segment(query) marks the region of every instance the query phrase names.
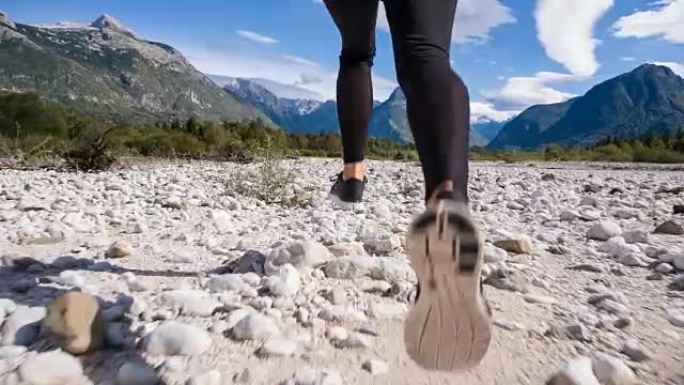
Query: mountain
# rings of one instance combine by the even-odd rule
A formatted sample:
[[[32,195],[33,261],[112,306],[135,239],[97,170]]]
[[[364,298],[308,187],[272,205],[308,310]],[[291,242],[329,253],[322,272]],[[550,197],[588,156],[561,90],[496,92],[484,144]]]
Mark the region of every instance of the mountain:
[[[558,104],[533,106],[508,123],[488,147],[497,149],[506,148],[537,149],[553,143],[569,146],[585,146],[593,144],[609,136],[622,139],[640,138],[655,135],[671,135],[684,131],[684,80],[667,67],[651,64],[645,64],[630,72],[606,81],[590,89],[585,95]]]
[[[375,108],[371,119],[369,135],[372,136],[388,138],[403,143],[413,143],[413,139],[407,117],[406,112],[406,98],[399,87],[390,96],[387,100]],[[470,137],[469,141],[471,147],[479,146],[482,147],[487,145],[491,139],[490,139],[478,130],[481,126],[487,132],[500,129],[503,123],[490,120],[484,120],[480,122],[475,122],[471,124]]]
[[[4,13],[0,18],[0,90],[19,92],[37,92],[49,101],[61,103],[82,114],[121,121],[186,119],[191,117],[234,120],[261,118],[270,123],[269,119],[259,110],[232,97],[197,70],[175,49],[166,45],[141,39],[114,18],[104,15],[89,25],[61,24],[50,26],[35,26],[13,23]]]
[[[291,99],[279,97],[259,83],[248,79],[222,77],[218,79],[219,84],[223,84],[225,91],[244,103],[248,103],[264,112],[274,123],[291,133],[302,134],[313,134],[335,132],[339,132],[339,124],[337,120],[337,104],[333,101],[322,102],[308,99]],[[217,81],[216,75],[211,78]]]
[[[318,93],[295,85],[285,84],[266,79],[256,78],[242,78],[242,80],[246,80],[253,84],[255,84],[264,88],[279,98],[290,99],[310,100],[324,102],[328,100],[324,95]],[[232,84],[236,78],[219,75],[211,75],[210,73],[209,77],[221,87]]]

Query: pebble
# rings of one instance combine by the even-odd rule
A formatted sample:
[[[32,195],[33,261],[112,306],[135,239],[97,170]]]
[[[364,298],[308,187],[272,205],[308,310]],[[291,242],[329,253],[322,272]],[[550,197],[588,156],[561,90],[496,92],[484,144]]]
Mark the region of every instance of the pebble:
[[[74,354],[82,354],[100,349],[104,345],[105,331],[105,326],[99,303],[92,295],[79,292],[68,292],[56,298],[47,309],[47,314],[43,322],[43,327],[47,332],[52,341],[68,352]]]
[[[232,333],[235,338],[239,340],[248,340],[265,339],[276,335],[280,333],[280,331],[278,327],[272,319],[259,313],[251,313],[239,321],[232,330]]]
[[[596,352],[592,358],[593,370],[596,377],[601,383],[611,385],[629,385],[636,384],[637,381],[634,372],[623,361],[616,357],[607,354]]]
[[[290,356],[294,355],[297,349],[297,343],[293,341],[283,338],[271,337],[266,340],[260,349],[260,353],[267,356]]]
[[[528,236],[522,235],[518,235],[514,238],[500,240],[494,243],[495,246],[504,250],[510,252],[517,254],[532,254],[532,242]]]
[[[148,337],[146,343],[146,352],[152,355],[164,355],[168,356],[177,355],[197,355],[205,352],[211,347],[212,343],[210,335],[203,329],[196,326],[181,323],[173,321],[167,321],[158,326]]]
[[[605,220],[597,223],[592,226],[589,230],[587,234],[588,238],[591,239],[603,241],[606,241],[615,236],[618,236],[622,234],[622,230],[618,223],[611,221]]]
[[[596,377],[593,370],[592,361],[589,357],[583,356],[571,360],[567,362],[565,367],[547,382],[547,385],[602,385]]]
[[[154,370],[144,363],[140,362],[128,362],[121,366],[117,372],[116,379],[118,385],[156,385],[160,381]]]
[[[23,381],[32,385],[79,385],[86,384],[87,379],[84,378],[83,369],[79,360],[65,352],[58,350],[41,353],[29,357],[19,368],[19,373]]]
[[[669,308],[667,309],[666,310],[666,317],[667,319],[672,325],[684,328],[684,308]]]
[[[39,338],[40,323],[45,317],[47,313],[46,308],[42,307],[33,307],[19,306],[5,321],[2,325],[0,336],[0,345],[3,346],[17,345],[28,346],[35,342]]]
[[[556,303],[556,299],[552,297],[548,296],[541,295],[535,294],[525,294],[523,297],[525,301],[531,303],[550,304],[554,304]]]
[[[650,360],[652,356],[652,353],[646,349],[637,341],[633,339],[629,339],[624,342],[620,351],[622,353],[629,357],[632,361],[637,362],[642,362]]]
[[[657,227],[654,231],[655,233],[660,234],[680,235],[684,235],[684,224],[678,220],[673,219],[663,223]]]
[[[362,364],[362,368],[367,371],[374,375],[378,375],[385,374],[389,372],[389,365],[385,362],[380,360],[374,359],[369,359]]]
[[[61,272],[58,279],[59,283],[65,286],[81,287],[85,286],[86,280],[82,275],[75,271],[66,270],[66,271]]]
[[[300,274],[294,266],[290,264],[285,264],[278,267],[277,270],[273,271],[273,275],[266,279],[266,285],[265,285],[274,296],[293,296],[298,292],[301,286],[301,281]]]
[[[131,255],[133,251],[131,245],[127,242],[123,240],[120,240],[113,243],[105,253],[105,257],[115,259],[124,258]]]

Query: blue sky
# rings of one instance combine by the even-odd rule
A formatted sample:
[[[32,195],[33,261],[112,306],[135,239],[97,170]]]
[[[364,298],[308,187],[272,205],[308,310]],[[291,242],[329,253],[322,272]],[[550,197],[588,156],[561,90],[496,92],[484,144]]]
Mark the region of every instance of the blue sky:
[[[460,0],[453,37],[452,62],[470,88],[474,114],[502,119],[532,104],[557,102],[585,92],[594,84],[632,69],[644,62],[668,63],[674,70],[684,76],[684,0]],[[323,5],[316,0],[35,0],[4,0],[0,7],[16,22],[34,24],[51,24],[64,21],[88,23],[104,13],[112,15],[134,31],[141,38],[164,42],[181,50],[197,68],[207,73],[244,77],[258,77],[301,86],[327,97],[333,97],[339,46],[338,34]],[[383,100],[396,86],[389,34],[381,11],[377,34],[378,56],[374,67],[376,99]]]

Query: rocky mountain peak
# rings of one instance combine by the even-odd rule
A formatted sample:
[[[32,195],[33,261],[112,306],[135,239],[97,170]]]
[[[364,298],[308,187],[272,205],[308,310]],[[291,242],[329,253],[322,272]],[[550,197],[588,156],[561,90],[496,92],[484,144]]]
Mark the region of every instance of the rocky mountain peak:
[[[6,13],[2,11],[0,11],[0,25],[5,25],[13,29],[16,29],[16,25],[11,21]]]
[[[107,29],[112,30],[131,35],[133,35],[133,32],[122,24],[122,23],[115,18],[107,14],[103,14],[98,18],[90,24],[91,27],[101,29]]]

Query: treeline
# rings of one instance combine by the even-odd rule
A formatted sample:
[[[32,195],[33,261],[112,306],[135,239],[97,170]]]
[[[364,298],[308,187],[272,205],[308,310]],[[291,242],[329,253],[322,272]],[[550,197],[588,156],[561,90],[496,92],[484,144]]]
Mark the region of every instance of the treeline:
[[[212,156],[242,160],[249,159],[266,146],[272,151],[285,156],[307,156],[336,157],[341,156],[342,148],[340,136],[336,134],[296,135],[272,128],[259,120],[243,122],[189,120],[153,123],[125,124],[99,121],[76,115],[59,105],[44,102],[37,94],[27,93],[0,94],[0,154],[7,155],[22,153],[48,153],[58,155],[73,152],[84,146],[103,145],[109,153],[122,156],[189,156],[193,157]],[[414,146],[398,145],[388,140],[372,138],[369,143],[368,152],[370,158],[387,159],[416,159]]]
[[[548,146],[542,151],[525,151],[474,149],[471,153],[471,159],[478,160],[499,160],[509,162],[515,162],[532,160],[541,161],[592,161],[615,162],[662,163],[684,163],[684,131],[676,136],[668,137],[648,137],[640,140],[634,139],[621,139],[609,137],[587,148],[562,147],[554,144]]]
[[[260,121],[239,122],[190,120],[141,124],[120,124],[95,120],[74,114],[63,106],[44,102],[37,94],[27,93],[0,93],[0,155],[31,157],[61,157],[71,161],[79,168],[99,168],[102,158],[107,165],[117,156],[152,156],[159,157],[180,156],[201,157],[208,156],[239,160],[251,160],[265,148],[282,156],[340,157],[342,152],[341,138],[338,134],[296,135],[272,128]],[[531,160],[562,161],[605,161],[671,163],[684,163],[684,132],[675,137],[654,137],[641,140],[626,140],[608,138],[588,148],[568,148],[552,145],[541,151],[494,151],[483,149],[473,149],[470,157],[474,160],[498,160],[510,162]],[[418,160],[413,145],[400,145],[384,139],[371,138],[367,151],[370,159]]]

